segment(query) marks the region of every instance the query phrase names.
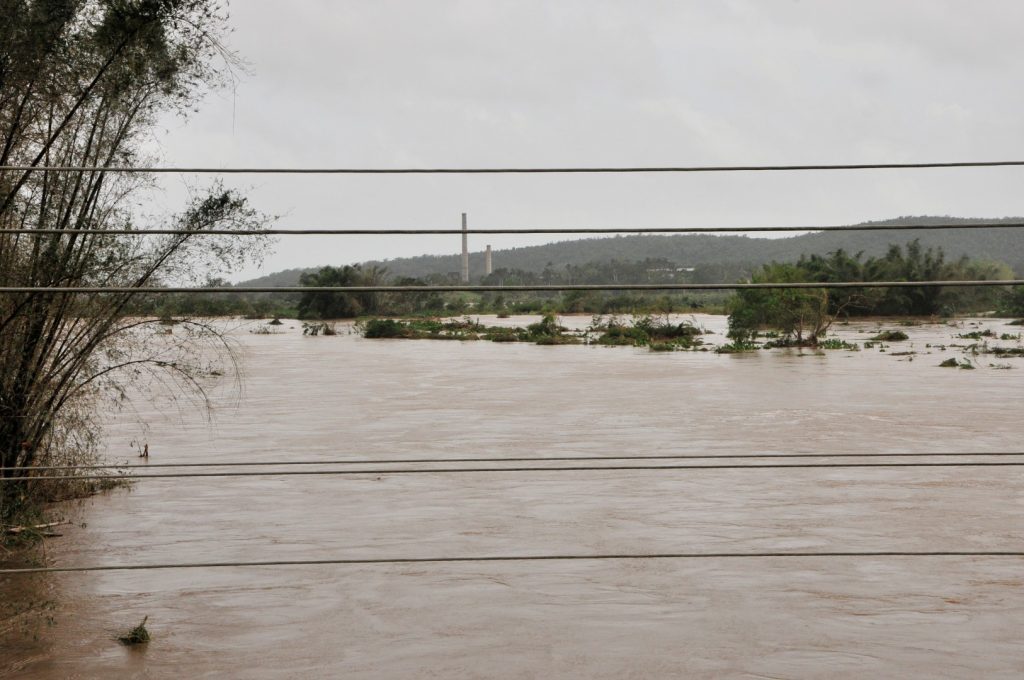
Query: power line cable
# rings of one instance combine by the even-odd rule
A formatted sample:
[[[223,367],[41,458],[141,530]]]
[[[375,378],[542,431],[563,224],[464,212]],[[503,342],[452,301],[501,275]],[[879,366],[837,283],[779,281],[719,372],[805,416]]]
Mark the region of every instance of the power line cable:
[[[776,464],[734,464],[635,466],[631,465],[599,466],[561,466],[442,468],[408,468],[392,469],[251,471],[191,472],[155,473],[143,475],[109,474],[23,476],[13,477],[0,477],[0,482],[121,480],[128,481],[151,479],[250,477],[325,476],[490,473],[579,472],[612,471],[689,470],[791,469],[899,468],[1004,467],[1024,467],[1024,462],[999,462],[913,462],[891,463],[824,463]]]
[[[615,291],[799,289],[892,288],[914,288],[926,286],[943,287],[983,287],[1024,285],[1024,279],[1003,280],[944,280],[910,281],[743,283],[665,283],[643,284],[554,284],[508,285],[442,285],[420,286],[391,285],[371,286],[301,286],[175,287],[89,286],[12,286],[0,287],[0,294],[100,294],[105,293],[130,294],[191,294],[308,293],[411,293],[450,292]]]
[[[52,166],[8,165],[0,166],[0,171],[55,173],[90,173],[99,172],[125,174],[143,173],[224,174],[305,174],[334,175],[365,174],[369,175],[430,174],[560,174],[683,173],[823,171],[907,169],[988,168],[1024,166],[1024,161],[1016,160],[999,161],[973,161],[886,163],[726,165],[666,166],[520,167],[481,167],[469,168],[435,167],[374,168],[286,167],[212,167]]]
[[[419,458],[381,459],[364,458],[360,459],[257,461],[122,464],[34,466],[30,468],[0,467],[0,472],[8,471],[37,472],[42,471],[123,469],[142,470],[152,468],[237,467],[272,466],[407,464],[433,464],[479,462],[484,463],[584,461],[651,460],[755,459],[859,458],[952,457],[1022,457],[1024,453],[1014,452],[948,452],[944,453],[924,452],[908,453],[862,453],[827,454],[815,453],[778,454],[641,455],[621,456],[542,456],[497,458],[493,457]]]
[[[100,565],[86,566],[8,568],[0,570],[1,575],[110,571],[223,568],[230,567],[266,567],[344,565],[386,565],[507,562],[642,560],[666,560],[805,558],[951,558],[959,557],[978,558],[1024,558],[1024,551],[849,551],[785,552],[657,553],[635,554],[590,554],[529,555],[403,558],[345,558],[298,560],[231,561],[211,562]]]
[[[1012,229],[1024,227],[1024,221],[989,223],[946,223],[932,224],[916,223],[900,225],[881,224],[802,226],[702,227],[580,227],[472,228],[465,231],[455,228],[379,228],[363,227],[347,228],[247,229],[243,230],[219,229],[196,230],[163,228],[147,229],[70,229],[0,228],[0,234],[69,235],[115,235],[148,236],[154,235],[233,236],[334,236],[439,235],[482,235],[581,234],[618,234],[623,233],[646,234],[761,232],[830,232],[977,229],[1005,228]]]

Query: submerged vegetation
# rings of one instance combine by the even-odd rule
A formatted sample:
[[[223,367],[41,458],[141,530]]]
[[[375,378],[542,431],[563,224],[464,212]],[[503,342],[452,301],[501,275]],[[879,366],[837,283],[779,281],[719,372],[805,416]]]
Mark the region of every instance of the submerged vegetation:
[[[916,349],[909,335],[902,330],[881,330],[874,333],[870,340],[860,343],[834,335],[817,338],[813,345],[801,344],[796,336],[774,331],[751,332],[740,338],[729,336],[726,344],[715,344],[706,337],[715,334],[700,327],[695,320],[681,321],[670,316],[635,315],[629,318],[595,315],[587,326],[574,330],[562,325],[556,316],[550,314],[527,326],[490,326],[468,316],[460,318],[411,318],[407,319],[377,318],[361,319],[354,327],[366,339],[417,339],[530,343],[541,345],[581,345],[612,347],[645,347],[653,352],[680,351],[712,351],[718,354],[734,354],[776,349],[810,350],[816,353],[828,351],[857,352],[870,349],[911,363],[919,355],[956,348],[964,354],[964,360],[951,359],[939,365],[974,369],[977,357],[988,354],[998,358],[1024,358],[1024,347],[1021,334],[998,334],[991,329],[953,334],[954,338],[997,338],[1016,342],[1016,346],[996,346],[981,342],[966,344],[926,344]],[[911,342],[904,351],[890,351],[889,343]],[[989,364],[994,368],[1013,368],[1010,364]],[[923,322],[915,321],[903,325],[921,327]],[[935,324],[939,329],[947,326]]]
[[[698,348],[703,344],[700,338],[703,330],[688,322],[672,323],[666,318],[656,318],[649,316],[634,317],[628,323],[615,316],[610,317],[594,316],[589,327],[582,331],[573,331],[560,324],[555,316],[547,314],[538,322],[522,327],[486,326],[467,317],[460,320],[417,319],[403,320],[373,318],[356,324],[365,338],[421,339],[508,342],[519,342],[548,345],[591,344],[595,345],[648,347],[655,351],[685,350]]]
[[[129,646],[143,644],[147,643],[151,641],[151,636],[146,626],[148,619],[147,615],[139,625],[122,635],[118,636],[118,640],[123,644]]]
[[[302,325],[302,331],[303,335],[307,335],[313,337],[320,335],[327,336],[333,336],[337,334],[334,323],[318,322],[304,322]]]
[[[897,342],[909,340],[909,336],[905,332],[897,330],[888,330],[880,332],[871,338],[873,341],[880,342]]]

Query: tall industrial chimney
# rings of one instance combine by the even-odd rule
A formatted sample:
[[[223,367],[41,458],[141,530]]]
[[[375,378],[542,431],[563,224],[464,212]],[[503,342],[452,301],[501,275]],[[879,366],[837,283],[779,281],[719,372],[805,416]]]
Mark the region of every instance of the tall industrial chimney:
[[[462,240],[461,263],[461,279],[462,283],[469,283],[469,266],[467,213],[462,213]]]
[[[485,252],[485,275],[490,275],[493,273],[492,252],[491,245],[487,245]]]

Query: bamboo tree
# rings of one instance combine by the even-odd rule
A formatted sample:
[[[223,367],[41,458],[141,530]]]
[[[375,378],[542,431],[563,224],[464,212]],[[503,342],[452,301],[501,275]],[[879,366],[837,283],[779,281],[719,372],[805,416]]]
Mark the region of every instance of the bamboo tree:
[[[143,142],[160,115],[190,112],[206,89],[223,85],[235,62],[221,41],[227,26],[223,8],[214,0],[0,0],[0,117],[0,165],[98,167],[96,171],[60,173],[0,170],[0,287],[115,286],[143,290],[166,282],[185,283],[226,271],[259,254],[267,243],[224,236],[196,236],[207,229],[258,228],[264,221],[241,196],[218,185],[197,196],[173,222],[184,234],[161,236],[114,235],[109,229],[137,229],[132,198],[153,185],[150,176],[104,173],[106,167],[147,163]],[[174,336],[155,336],[150,321],[128,315],[137,292],[92,295],[24,293],[0,295],[0,460],[5,478],[17,478],[36,464],[79,459],[95,454],[102,399],[127,399],[141,388],[163,384],[175,395],[188,394],[205,401],[204,377],[213,362],[231,359],[225,339],[209,323],[189,322]],[[38,485],[0,483],[0,515],[11,513]],[[84,230],[83,234],[14,234],[11,229]]]

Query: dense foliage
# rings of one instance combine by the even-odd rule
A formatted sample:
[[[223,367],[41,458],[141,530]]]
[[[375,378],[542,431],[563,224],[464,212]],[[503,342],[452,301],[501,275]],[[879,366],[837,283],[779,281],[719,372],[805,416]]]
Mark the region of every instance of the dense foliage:
[[[1003,315],[1009,316],[1024,317],[1024,286],[1017,286],[1010,290],[1003,299],[999,311]]]
[[[217,186],[197,196],[181,215],[167,219],[184,234],[160,236],[118,236],[109,231],[136,228],[132,195],[150,185],[149,177],[95,171],[61,173],[0,170],[0,285],[10,287],[118,286],[131,292],[94,295],[20,293],[0,295],[0,460],[7,478],[40,463],[79,461],[94,450],[103,398],[119,404],[147,381],[169,385],[176,396],[186,391],[202,399],[201,381],[224,347],[215,331],[200,324],[183,325],[171,338],[129,315],[139,290],[168,282],[196,284],[197,272],[223,274],[259,251],[261,240],[242,242],[229,236],[196,236],[207,229],[252,229],[263,222],[241,196]],[[207,87],[222,82],[216,56],[226,56],[218,37],[226,30],[222,7],[214,0],[0,0],[0,165],[36,167],[41,165],[105,167],[146,164],[143,141],[161,115],[189,112]],[[45,486],[8,483],[0,485],[0,515],[10,514],[25,497]],[[13,229],[38,229],[41,233],[13,234]],[[43,233],[54,230],[81,230],[81,234]]]
[[[376,293],[309,292],[302,294],[298,304],[298,317],[305,319],[327,319],[350,318],[365,314],[378,314],[381,306],[381,295]],[[358,266],[324,267],[314,273],[304,273],[300,278],[300,285],[308,287],[344,287],[380,285],[385,283],[385,271],[375,267],[365,268]]]
[[[935,286],[910,286],[882,288],[858,288],[750,289],[738,291],[730,303],[730,336],[740,342],[748,341],[759,329],[770,328],[778,330],[795,344],[816,344],[838,316],[915,316],[948,315],[964,312],[996,309],[1007,292],[1001,287],[956,288]],[[759,269],[752,278],[753,283],[787,283],[961,280],[999,280],[1013,277],[1008,267],[998,263],[961,259],[951,262],[947,261],[941,249],[923,248],[916,239],[903,247],[892,245],[883,256],[865,258],[861,252],[854,256],[840,249],[825,256],[803,256],[795,263],[772,263]]]

